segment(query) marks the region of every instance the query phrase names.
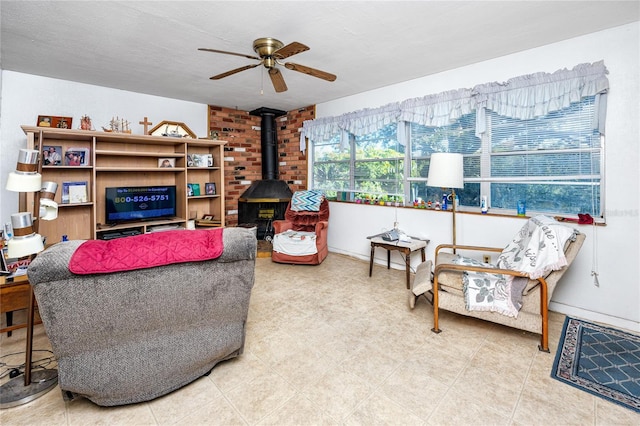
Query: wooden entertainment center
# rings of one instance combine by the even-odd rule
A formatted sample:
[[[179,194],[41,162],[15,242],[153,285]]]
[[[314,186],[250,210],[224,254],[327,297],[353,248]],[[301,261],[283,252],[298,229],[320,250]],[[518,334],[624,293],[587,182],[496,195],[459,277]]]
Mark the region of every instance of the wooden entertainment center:
[[[27,148],[43,151],[44,147],[54,147],[61,152],[62,163],[58,165],[44,165],[42,160],[39,167],[43,182],[52,181],[59,185],[54,201],[58,202],[58,218],[52,221],[39,220],[39,233],[47,238],[48,244],[61,241],[64,234],[69,239],[95,239],[103,237],[105,233],[117,231],[144,232],[163,227],[187,227],[188,220],[201,219],[205,216],[214,217],[207,225],[225,226],[224,149],[225,141],[164,136],[135,135],[131,134],[28,126],[21,126],[27,137]],[[161,186],[176,185],[176,217],[108,225],[105,219],[105,187]],[[63,182],[86,182],[87,200],[82,202],[62,203]],[[86,153],[82,165],[64,165],[65,154],[71,151]],[[29,193],[21,203],[21,211],[32,211],[34,196]],[[191,160],[198,156],[205,159],[210,154],[213,164],[194,164]],[[200,195],[189,194],[188,185],[199,184]],[[214,189],[211,183],[215,184],[215,195],[205,188]],[[163,162],[172,167],[160,167]]]

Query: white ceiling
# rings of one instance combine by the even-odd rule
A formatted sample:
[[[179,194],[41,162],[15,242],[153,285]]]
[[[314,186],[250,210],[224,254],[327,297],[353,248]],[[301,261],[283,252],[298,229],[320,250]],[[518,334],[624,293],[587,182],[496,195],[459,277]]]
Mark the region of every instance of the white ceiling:
[[[250,110],[261,106],[289,110],[328,101],[574,37],[640,20],[640,1],[368,1],[4,1],[0,2],[1,24],[0,68],[9,70],[207,104]],[[335,82],[329,82],[280,67],[289,91],[276,94],[265,69],[258,67],[216,81],[210,80],[210,76],[256,62],[242,57],[197,51],[202,47],[254,55],[252,41],[261,37],[274,37],[287,44],[296,40],[311,48],[286,60],[333,73],[339,76]]]

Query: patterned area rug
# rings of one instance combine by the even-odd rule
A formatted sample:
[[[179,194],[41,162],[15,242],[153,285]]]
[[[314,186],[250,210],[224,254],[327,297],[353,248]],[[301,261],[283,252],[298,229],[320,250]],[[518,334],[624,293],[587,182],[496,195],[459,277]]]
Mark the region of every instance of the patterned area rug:
[[[614,329],[567,317],[560,340],[551,376],[556,379],[595,395],[606,399],[640,413],[640,336]]]

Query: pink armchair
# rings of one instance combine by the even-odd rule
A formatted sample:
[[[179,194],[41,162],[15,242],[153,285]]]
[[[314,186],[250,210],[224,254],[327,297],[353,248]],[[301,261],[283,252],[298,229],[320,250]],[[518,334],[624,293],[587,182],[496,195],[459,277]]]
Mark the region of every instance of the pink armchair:
[[[329,213],[329,203],[325,198],[320,205],[319,211],[292,211],[290,202],[285,213],[285,220],[278,220],[273,222],[274,231],[276,235],[290,230],[294,231],[311,232],[315,233],[315,237],[317,253],[299,255],[277,251],[275,245],[272,254],[272,261],[280,263],[319,265],[325,259],[328,254],[327,237]]]

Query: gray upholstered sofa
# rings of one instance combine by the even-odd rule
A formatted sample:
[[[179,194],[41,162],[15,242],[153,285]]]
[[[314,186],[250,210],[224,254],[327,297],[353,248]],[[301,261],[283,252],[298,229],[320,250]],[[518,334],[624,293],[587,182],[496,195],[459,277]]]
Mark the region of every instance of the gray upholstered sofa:
[[[150,400],[175,390],[206,374],[219,362],[238,356],[243,352],[250,293],[254,283],[256,240],[253,230],[242,228],[224,228],[223,235],[224,249],[220,257],[210,260],[175,264],[115,273],[75,275],[68,268],[70,257],[83,241],[73,241],[56,244],[39,254],[29,267],[28,274],[35,293],[43,323],[58,362],[60,388],[66,401],[79,394],[99,405],[109,406],[127,404]]]

